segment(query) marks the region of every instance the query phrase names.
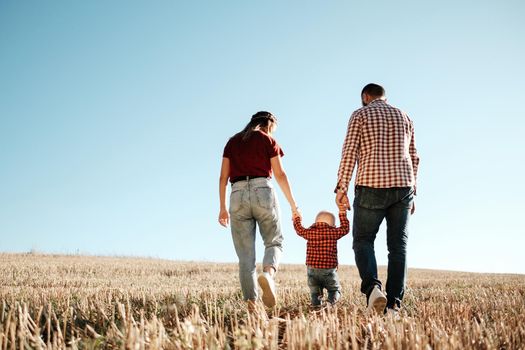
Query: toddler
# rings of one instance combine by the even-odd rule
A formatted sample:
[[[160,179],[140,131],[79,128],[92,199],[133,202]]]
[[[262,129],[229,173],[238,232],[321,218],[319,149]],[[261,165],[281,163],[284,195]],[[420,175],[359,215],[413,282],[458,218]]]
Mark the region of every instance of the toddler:
[[[310,289],[312,306],[320,306],[323,298],[323,290],[326,289],[328,293],[327,301],[332,304],[336,303],[341,296],[339,279],[337,273],[338,262],[337,245],[337,240],[349,233],[349,222],[347,218],[345,208],[339,208],[340,228],[335,227],[335,216],[331,213],[326,211],[322,211],[317,214],[315,223],[308,228],[304,228],[301,223],[301,217],[298,215],[294,215],[293,220],[294,227],[298,235],[306,239],[307,243],[306,263],[307,267],[308,285]]]

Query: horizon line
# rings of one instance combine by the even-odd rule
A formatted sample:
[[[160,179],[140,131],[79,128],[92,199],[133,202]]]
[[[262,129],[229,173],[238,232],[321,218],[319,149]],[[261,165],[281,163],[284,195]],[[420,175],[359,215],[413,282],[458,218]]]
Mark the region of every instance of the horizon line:
[[[0,251],[0,255],[15,255],[38,256],[61,257],[91,257],[110,258],[133,259],[140,259],[161,260],[173,262],[188,263],[194,263],[235,264],[239,263],[236,261],[206,260],[184,259],[180,259],[166,258],[157,256],[122,254],[95,254],[87,252],[66,253],[62,252],[46,252],[32,249],[29,251]],[[525,276],[525,273],[515,272],[495,272],[475,271],[444,269],[441,268],[409,266],[408,270],[423,270],[458,273],[480,274],[503,275],[510,275]],[[307,266],[303,263],[299,263],[291,262],[289,263],[281,263],[280,265],[286,265],[290,266],[297,265]],[[341,266],[357,268],[355,264],[338,264]],[[378,268],[387,268],[387,265],[378,265]]]

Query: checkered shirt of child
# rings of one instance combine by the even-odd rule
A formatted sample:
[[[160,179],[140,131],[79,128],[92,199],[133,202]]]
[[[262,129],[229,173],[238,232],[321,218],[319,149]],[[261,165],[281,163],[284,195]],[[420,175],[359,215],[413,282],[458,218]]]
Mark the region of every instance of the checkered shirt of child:
[[[304,228],[301,223],[301,217],[294,218],[293,223],[297,234],[307,240],[306,265],[310,267],[325,269],[336,268],[338,265],[337,240],[349,233],[350,228],[348,220],[346,216],[346,212],[339,212],[340,228],[330,226],[329,224],[322,222],[315,223],[308,228]]]

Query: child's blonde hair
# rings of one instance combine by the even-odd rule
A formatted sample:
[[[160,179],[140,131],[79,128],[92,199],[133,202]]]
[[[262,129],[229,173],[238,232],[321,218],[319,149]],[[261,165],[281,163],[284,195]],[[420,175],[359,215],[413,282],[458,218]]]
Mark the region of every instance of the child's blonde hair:
[[[333,213],[326,211],[320,211],[317,215],[315,221],[318,222],[324,222],[330,225],[334,226],[335,224],[335,216]]]

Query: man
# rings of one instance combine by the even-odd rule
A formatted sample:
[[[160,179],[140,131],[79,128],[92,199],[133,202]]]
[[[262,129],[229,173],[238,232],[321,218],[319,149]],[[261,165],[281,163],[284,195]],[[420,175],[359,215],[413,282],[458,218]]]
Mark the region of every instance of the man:
[[[357,173],[355,181],[355,190],[353,224],[353,247],[357,267],[362,281],[360,291],[366,295],[368,309],[382,313],[388,311],[396,313],[401,305],[405,287],[406,273],[406,250],[409,216],[415,212],[414,196],[416,192],[416,181],[419,158],[416,151],[413,123],[404,112],[386,103],[385,90],[378,84],[368,84],[363,89],[361,95],[363,107],[354,112],[349,121],[347,133],[343,147],[336,190],[336,204],[350,208],[347,192],[354,168],[357,162]],[[386,297],[382,290],[382,284],[377,275],[377,266],[374,249],[374,242],[381,223],[386,218],[387,227],[388,271],[386,286]]]

